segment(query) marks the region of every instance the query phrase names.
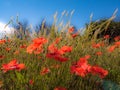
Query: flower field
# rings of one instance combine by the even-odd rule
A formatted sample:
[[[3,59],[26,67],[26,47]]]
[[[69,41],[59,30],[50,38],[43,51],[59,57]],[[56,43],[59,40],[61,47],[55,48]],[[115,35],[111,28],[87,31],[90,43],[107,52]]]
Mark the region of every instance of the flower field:
[[[115,83],[114,88],[114,90],[120,90],[119,86],[120,84],[120,36],[115,37],[113,43],[109,44],[109,41],[110,35],[105,35],[103,38],[99,39],[93,39],[89,40],[89,38],[85,35],[80,35],[79,32],[74,33],[74,29],[73,27],[69,27],[65,33],[53,33],[53,31],[52,31],[47,35],[41,35],[32,39],[33,40],[19,39],[1,39],[0,42],[0,90],[113,90],[112,87],[108,86],[105,82],[109,81]]]

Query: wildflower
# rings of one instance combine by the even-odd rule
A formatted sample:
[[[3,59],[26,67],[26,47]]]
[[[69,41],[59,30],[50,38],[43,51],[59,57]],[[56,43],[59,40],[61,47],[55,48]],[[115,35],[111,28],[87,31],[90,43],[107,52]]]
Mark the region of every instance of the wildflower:
[[[75,73],[75,74],[80,76],[83,77],[84,77],[89,73],[91,66],[90,66],[85,58],[80,58],[80,59],[76,64],[71,66],[71,73]]]
[[[49,45],[48,49],[50,53],[53,53],[58,52],[58,48],[54,45],[56,44],[52,44],[50,45]]]
[[[72,47],[70,46],[62,46],[64,47],[60,47],[62,48],[58,50],[60,51],[58,51],[61,55],[66,53],[67,52],[71,52],[72,51]]]
[[[45,44],[47,41],[48,40],[42,37],[38,38],[35,38],[33,41],[34,44],[40,44],[38,45],[42,44]]]
[[[20,71],[23,69],[25,69],[25,65],[23,64],[18,64],[16,68],[19,72]]]
[[[117,43],[116,41],[114,45],[120,46],[120,41],[117,41]]]
[[[58,44],[62,38],[63,37],[58,37],[60,38],[56,38],[55,42],[52,43],[54,44]]]
[[[45,67],[41,70],[40,74],[43,75],[44,75],[50,72],[50,69]]]
[[[54,88],[54,90],[68,90],[66,88],[62,87],[58,87]]]
[[[75,33],[71,35],[73,36],[71,37],[76,38],[74,37],[78,36],[78,33]]]
[[[34,54],[38,54],[42,52],[43,51],[42,46],[41,44],[38,48],[37,47],[35,51],[34,49]]]
[[[1,70],[2,68],[3,72],[6,72],[10,70],[15,70],[22,71],[20,70],[25,69],[25,65],[23,64],[18,64],[17,60],[15,59],[11,60],[8,64],[3,64]]]
[[[73,47],[68,46],[64,46],[59,49],[56,47],[54,43],[52,44],[48,47],[49,54],[48,52],[46,55],[47,58],[52,58],[58,61],[63,62],[67,61],[69,59],[62,56],[62,55],[66,53],[67,52],[71,52],[72,48]]]
[[[0,44],[3,44],[7,41],[4,39],[2,40],[0,40]]]
[[[101,44],[99,43],[97,44],[93,44],[92,47],[95,48],[100,48],[101,46]]]
[[[29,84],[32,85],[33,85],[34,81],[31,79],[30,81],[29,79]]]
[[[114,37],[115,42],[116,41],[119,41],[120,40],[120,36],[118,36]]]
[[[114,46],[110,46],[108,49],[108,52],[113,52],[116,47],[116,45],[112,45]]]
[[[69,59],[62,56],[57,53],[49,53],[45,56],[48,58],[52,58],[58,61],[63,62],[67,61]]]
[[[104,37],[105,39],[109,39],[111,37],[109,35],[105,35]]]
[[[92,66],[91,69],[91,73],[94,75],[99,75],[101,79],[102,78],[104,78],[107,74],[108,76],[108,71],[103,69],[104,68],[102,68],[98,66]]]
[[[101,54],[102,56],[102,52],[98,51],[100,52],[96,52],[96,55],[100,56]]]
[[[76,73],[74,74],[78,75],[82,77],[85,77],[87,74],[92,73],[94,75],[99,75],[100,78],[104,78],[107,74],[108,76],[108,71],[103,69],[103,68],[97,66],[93,66],[89,65],[87,59],[83,57],[78,60],[80,61],[76,61],[78,62],[74,64],[70,67],[71,73]]]
[[[20,48],[24,49],[24,48],[28,47],[24,44],[19,46],[21,47]]]
[[[0,59],[3,59],[5,56],[4,55],[0,55]]]
[[[86,70],[80,67],[71,66],[70,71],[71,69],[71,73],[76,73],[74,74],[78,75],[82,77],[85,77],[87,73]]]
[[[82,58],[89,59],[91,56],[90,55],[86,55]]]
[[[37,47],[33,44],[32,44],[27,47],[27,51],[29,54],[33,54],[32,53],[36,48]]]
[[[69,33],[73,33],[74,31],[74,27],[70,27],[68,30]]]
[[[7,46],[6,51],[10,51],[12,49],[8,47]]]
[[[42,37],[40,38],[36,38],[34,39],[32,44],[27,47],[27,52],[31,54],[32,54],[33,51],[36,55],[37,54],[41,53],[43,44],[45,44],[47,41],[48,40]]]

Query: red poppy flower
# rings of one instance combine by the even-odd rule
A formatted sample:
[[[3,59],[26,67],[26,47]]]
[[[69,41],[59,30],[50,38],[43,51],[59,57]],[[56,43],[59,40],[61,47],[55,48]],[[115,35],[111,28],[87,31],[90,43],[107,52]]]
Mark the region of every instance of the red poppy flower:
[[[54,45],[56,44],[52,44],[50,45],[49,45],[48,49],[50,53],[53,53],[58,52],[58,48]]]
[[[62,56],[57,53],[49,53],[45,56],[48,58],[52,58],[58,61],[63,62],[67,61],[69,59]]]
[[[68,30],[69,33],[73,33],[74,31],[74,27],[70,27]]]
[[[41,53],[43,44],[45,44],[47,41],[48,40],[42,37],[40,38],[38,38],[34,39],[32,44],[27,47],[27,52],[31,54],[33,51],[36,55],[37,54]]]
[[[50,72],[50,69],[45,67],[41,70],[40,74],[43,75],[44,75]]]
[[[58,87],[54,88],[54,90],[68,90],[66,88],[62,87]]]
[[[60,48],[58,52],[62,55],[66,53],[67,52],[71,52],[72,51],[72,47],[70,46],[63,46],[62,48],[61,46],[61,50]]]
[[[3,44],[7,41],[4,39],[2,40],[0,40],[0,44]]]
[[[76,73],[74,74],[78,75],[82,77],[85,77],[87,74],[92,73],[94,75],[98,75],[101,77],[99,78],[104,78],[108,73],[108,71],[103,69],[103,68],[97,66],[93,66],[89,65],[87,59],[83,58],[80,58],[80,60],[78,62],[74,64],[70,67],[71,73]]]
[[[38,45],[42,44],[45,44],[48,40],[42,37],[38,38],[35,38],[33,41],[34,44],[40,44]]]
[[[75,74],[80,76],[83,77],[84,77],[89,73],[91,66],[90,66],[85,58],[80,58],[80,59],[76,64],[71,66],[71,73],[75,73]]]
[[[12,49],[8,47],[7,46],[6,51],[10,51]]]
[[[114,37],[115,42],[116,41],[119,41],[120,40],[120,36],[118,36]]]
[[[55,42],[52,43],[57,44],[58,44],[62,38],[63,37],[58,37],[60,38],[56,38]]]
[[[73,36],[71,37],[76,38],[74,37],[78,36],[78,33],[75,33],[71,35]]]
[[[96,66],[92,66],[91,69],[91,73],[94,75],[99,75],[101,79],[102,78],[104,78],[107,74],[108,76],[108,71],[100,67]]]
[[[34,54],[39,54],[43,51],[42,46],[41,44],[39,47],[38,47],[34,50]]]
[[[96,55],[100,56],[101,54],[102,56],[102,52],[98,51],[100,52],[96,52]]]
[[[34,81],[33,80],[29,80],[29,84],[32,85],[33,85]]]
[[[112,45],[114,46],[110,46],[108,49],[108,52],[113,52],[116,47],[116,45]]]
[[[82,58],[89,59],[91,56],[90,55],[86,55]]]
[[[99,43],[95,44],[93,44],[92,47],[95,48],[100,48],[101,46],[101,44]]]
[[[120,41],[117,41],[117,43],[116,41],[114,45],[120,46]]]
[[[28,46],[24,44],[19,47],[23,49],[27,47]]]
[[[17,70],[22,71],[20,70],[25,69],[25,65],[23,64],[18,64],[16,68]]]
[[[104,37],[105,39],[109,39],[111,37],[109,35],[105,35]]]
[[[5,56],[4,55],[0,55],[0,59],[3,59]]]
[[[4,71],[2,72],[6,72],[10,70],[19,70],[19,71],[25,68],[25,65],[23,64],[18,64],[18,63],[16,59],[14,59],[7,64],[3,64],[1,69]]]

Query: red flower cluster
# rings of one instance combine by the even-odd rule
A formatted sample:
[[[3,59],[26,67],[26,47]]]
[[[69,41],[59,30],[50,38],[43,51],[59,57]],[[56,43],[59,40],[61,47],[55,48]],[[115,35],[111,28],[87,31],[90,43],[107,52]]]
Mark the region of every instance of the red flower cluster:
[[[85,57],[81,57],[83,58],[80,58],[78,62],[76,64],[72,65],[70,69],[71,69],[71,73],[76,73],[74,74],[78,75],[82,77],[85,77],[90,71],[91,66],[89,65],[87,59]]]
[[[3,44],[7,41],[4,39],[2,40],[0,40],[0,44]]]
[[[47,41],[48,40],[42,37],[34,39],[32,44],[27,47],[27,52],[31,54],[33,52],[36,54],[38,54],[42,52],[42,48],[43,44],[45,44]]]
[[[92,44],[92,47],[95,48],[99,48],[105,45],[104,44],[103,42],[101,43],[99,43],[95,44],[97,43]]]
[[[63,58],[63,54],[64,54],[68,52],[71,52],[72,51],[72,47],[68,46],[64,46],[59,49],[56,47],[54,41],[48,48],[49,54],[48,52],[46,56],[49,58],[52,58],[58,61],[63,62],[67,61],[69,59],[64,57]]]
[[[104,68],[102,68],[98,66],[93,66],[89,65],[87,59],[85,57],[81,57],[83,58],[80,58],[78,62],[75,64],[74,64],[70,67],[71,71],[71,73],[76,73],[74,74],[78,75],[82,77],[85,77],[87,74],[92,73],[94,75],[98,75],[101,77],[99,78],[104,78],[108,73],[108,71],[103,69]]]
[[[1,70],[2,68],[3,72],[6,72],[10,70],[15,70],[22,71],[20,70],[25,69],[25,65],[23,64],[18,64],[17,60],[15,59],[11,60],[8,64],[3,64]]]
[[[115,45],[113,45],[108,48],[108,52],[113,52],[116,48],[120,47],[120,41],[118,41],[113,44]]]

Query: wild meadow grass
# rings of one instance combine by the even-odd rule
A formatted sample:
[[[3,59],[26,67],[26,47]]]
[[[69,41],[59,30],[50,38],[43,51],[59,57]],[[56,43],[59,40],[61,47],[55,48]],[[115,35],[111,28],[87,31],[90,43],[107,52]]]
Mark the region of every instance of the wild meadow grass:
[[[90,33],[91,33],[90,28],[94,26],[93,24],[89,26],[88,30],[83,34],[81,35],[79,31],[78,32],[74,32],[74,28],[70,27],[69,23],[63,28],[58,25],[58,26],[53,25],[50,29],[50,30],[49,34],[46,34],[47,30],[43,28],[40,33],[33,38],[31,39],[22,38],[24,39],[19,39],[15,37],[10,39],[1,39],[0,42],[0,69],[1,67],[0,74],[0,90],[111,90],[110,88],[114,89],[104,82],[106,81],[111,82],[118,86],[119,86],[120,84],[120,50],[120,38],[116,39],[116,41],[112,43],[109,43],[109,39],[110,37],[111,36],[107,35],[100,39],[96,39],[96,34],[98,34],[99,28],[102,30],[101,25],[98,27],[95,27],[96,30],[98,30],[93,37],[89,37]],[[109,23],[111,19],[106,22],[107,23],[101,24],[105,25]],[[118,88],[114,87],[115,90],[120,90],[119,87]],[[58,31],[58,28],[62,29],[60,30],[62,31]]]

